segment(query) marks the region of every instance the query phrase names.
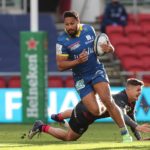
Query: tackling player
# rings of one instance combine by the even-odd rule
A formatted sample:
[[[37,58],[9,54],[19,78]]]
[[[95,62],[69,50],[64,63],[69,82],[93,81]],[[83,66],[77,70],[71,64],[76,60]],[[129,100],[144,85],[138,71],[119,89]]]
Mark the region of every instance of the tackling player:
[[[100,116],[95,116],[90,113],[85,106],[82,101],[80,101],[73,110],[66,110],[65,112],[57,114],[58,115],[52,115],[52,119],[56,121],[64,123],[64,119],[69,118],[70,118],[68,127],[66,131],[64,129],[56,128],[53,127],[45,124],[41,121],[36,121],[29,133],[28,135],[29,139],[33,139],[31,138],[38,133],[43,132],[47,133],[59,139],[66,141],[71,141],[76,140],[87,130],[89,125],[91,124],[97,119],[108,117],[110,117],[110,116],[105,106],[101,103],[99,107]],[[143,86],[143,82],[139,80],[131,78],[127,80],[127,82],[126,89],[122,91],[117,94],[113,95],[114,99],[117,104],[122,110],[126,124],[130,126],[137,140],[142,140],[142,138],[139,132],[150,132],[150,125],[145,124],[141,125],[139,125],[135,122],[134,113],[135,101],[139,98]],[[128,113],[126,115],[125,111],[126,112]]]
[[[140,134],[136,129],[137,124],[135,120],[135,108],[136,102],[141,94],[142,88],[144,85],[144,83],[140,80],[134,78],[130,78],[127,80],[126,87],[123,91],[122,91],[118,93],[113,95],[113,97],[115,101],[115,103],[119,106],[122,111],[124,115],[124,119],[126,124],[129,126],[130,126],[131,130],[135,136],[137,140],[141,140],[142,138]],[[63,123],[65,118],[70,118],[72,110],[66,110],[65,112],[57,114],[55,115],[54,113],[51,117],[52,119],[58,122],[62,122]],[[99,119],[102,118],[109,117],[109,116],[108,112],[105,112],[104,114],[99,117]]]

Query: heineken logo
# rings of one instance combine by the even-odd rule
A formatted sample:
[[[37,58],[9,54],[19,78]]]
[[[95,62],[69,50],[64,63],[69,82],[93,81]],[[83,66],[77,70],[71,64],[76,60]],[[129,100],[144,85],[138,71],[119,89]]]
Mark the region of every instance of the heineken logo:
[[[37,50],[37,44],[38,46],[39,42],[33,38],[31,38],[26,42],[27,46],[27,49],[30,50]]]
[[[28,74],[26,76],[29,88],[28,89],[28,93],[27,98],[26,96],[28,102],[27,113],[27,117],[31,118],[34,117],[32,118],[36,118],[40,117],[38,115],[38,104],[39,106],[38,101],[38,62],[37,55],[35,54],[31,54],[33,55],[28,55],[27,59],[28,59],[29,64],[28,65]]]

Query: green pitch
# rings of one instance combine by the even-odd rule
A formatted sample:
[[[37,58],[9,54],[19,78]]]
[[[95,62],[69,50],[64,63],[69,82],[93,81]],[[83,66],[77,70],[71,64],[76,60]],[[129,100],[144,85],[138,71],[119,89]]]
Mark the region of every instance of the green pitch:
[[[35,137],[31,140],[30,140],[26,138],[22,139],[21,137],[23,134],[28,132],[29,131],[27,130],[31,128],[31,125],[13,124],[1,124],[0,127],[0,150],[150,150],[150,141],[136,141],[135,138],[133,143],[127,143],[125,144],[121,143],[121,137],[119,134],[119,130],[115,124],[111,123],[106,124],[102,123],[95,123],[89,127],[89,129],[78,141],[70,142],[64,142],[56,139],[51,136],[44,134],[42,134],[39,138]],[[150,137],[150,134],[145,134],[142,136],[149,137]],[[58,125],[54,124],[52,125],[56,126]]]

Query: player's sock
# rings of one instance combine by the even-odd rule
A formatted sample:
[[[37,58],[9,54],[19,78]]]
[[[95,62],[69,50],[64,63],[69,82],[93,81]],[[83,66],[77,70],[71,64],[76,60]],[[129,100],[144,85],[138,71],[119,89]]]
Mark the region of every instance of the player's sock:
[[[124,135],[129,134],[128,129],[126,127],[122,127],[121,129],[120,127],[120,131],[121,135]]]
[[[65,123],[64,120],[64,118],[63,118],[61,113],[57,114],[53,114],[51,115],[51,119],[53,119],[53,120],[58,122]]]
[[[48,133],[48,131],[50,127],[51,126],[45,124],[40,127],[40,131],[47,133]]]
[[[60,113],[57,115],[58,119],[58,120],[63,121],[64,119],[61,113]]]
[[[130,136],[130,135],[127,128],[125,127],[121,128],[120,127],[120,132],[123,138],[123,143],[126,143],[134,141],[132,140],[132,136]]]

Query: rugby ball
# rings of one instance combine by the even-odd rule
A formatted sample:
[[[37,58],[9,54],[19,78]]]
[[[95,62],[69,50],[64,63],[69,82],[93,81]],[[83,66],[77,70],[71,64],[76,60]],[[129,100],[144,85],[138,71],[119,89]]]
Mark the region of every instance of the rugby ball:
[[[100,56],[105,54],[105,53],[102,48],[101,45],[103,44],[107,44],[109,40],[107,35],[104,33],[100,33],[102,34],[97,35],[94,41],[94,50],[97,56]]]

